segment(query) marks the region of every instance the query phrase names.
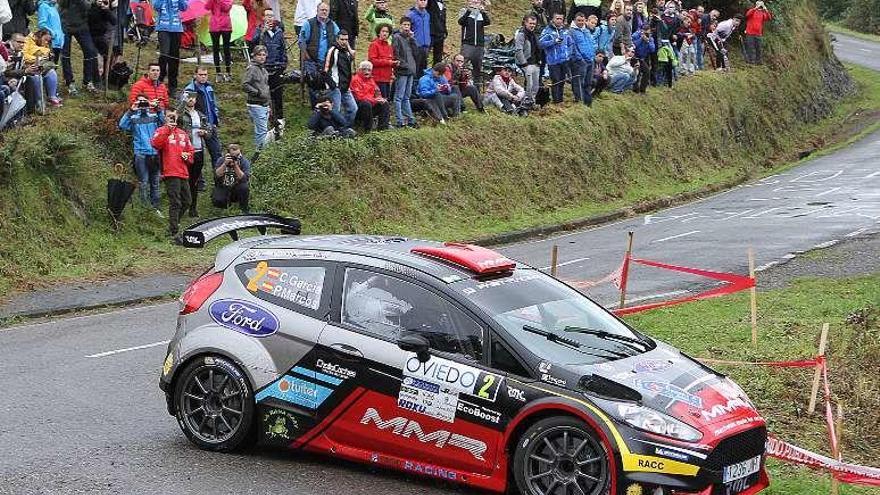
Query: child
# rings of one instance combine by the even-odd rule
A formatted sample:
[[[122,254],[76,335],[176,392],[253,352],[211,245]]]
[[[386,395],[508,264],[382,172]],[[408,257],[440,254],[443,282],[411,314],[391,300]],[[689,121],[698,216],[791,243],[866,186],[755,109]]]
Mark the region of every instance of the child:
[[[678,61],[674,51],[670,43],[664,41],[657,53],[657,58],[659,63],[658,80],[658,85],[665,83],[671,88],[673,86],[674,72],[675,67],[678,65]]]

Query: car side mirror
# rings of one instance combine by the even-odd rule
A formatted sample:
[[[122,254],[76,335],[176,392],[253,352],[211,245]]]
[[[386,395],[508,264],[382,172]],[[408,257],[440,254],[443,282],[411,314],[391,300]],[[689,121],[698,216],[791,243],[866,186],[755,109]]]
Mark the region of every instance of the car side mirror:
[[[404,332],[399,338],[397,342],[400,349],[410,352],[416,353],[417,357],[420,362],[425,362],[429,360],[430,356],[429,348],[430,346],[429,341],[423,335],[413,332]]]

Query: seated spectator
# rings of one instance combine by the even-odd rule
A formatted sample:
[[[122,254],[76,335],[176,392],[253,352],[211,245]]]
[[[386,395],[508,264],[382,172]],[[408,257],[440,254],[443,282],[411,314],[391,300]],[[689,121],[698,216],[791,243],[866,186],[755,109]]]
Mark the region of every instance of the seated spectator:
[[[387,24],[379,24],[378,29],[377,38],[370,43],[368,50],[368,60],[372,63],[373,69],[372,76],[382,93],[382,97],[387,99],[391,97],[391,92],[392,70],[395,65],[393,48],[391,44],[391,26]]]
[[[53,106],[58,107],[62,105],[62,100],[57,96],[58,78],[55,69],[55,64],[52,60],[52,34],[47,30],[43,29],[39,29],[30,36],[26,38],[23,49],[23,61],[25,65],[34,65],[38,66],[45,85],[45,91],[48,97],[49,103]]]
[[[324,70],[332,80],[335,87],[331,88],[329,94],[335,112],[341,112],[345,118],[348,126],[352,125],[358,109],[355,99],[350,90],[350,84],[352,76],[352,67],[355,54],[349,45],[349,35],[346,30],[341,29],[336,39],[336,43],[329,48],[326,57]]]
[[[13,33],[10,37],[6,51],[7,55],[5,56],[6,66],[3,73],[9,87],[17,89],[24,97],[26,101],[25,113],[30,114],[36,110],[42,96],[38,93],[39,87],[40,66],[33,64],[28,64],[24,62],[23,50],[26,40],[25,34]]]
[[[623,55],[615,55],[609,61],[607,66],[610,90],[614,93],[622,93],[627,90],[631,89],[636,80],[636,72],[631,62],[635,54],[634,48],[629,47]]]
[[[378,118],[378,130],[387,130],[389,126],[390,106],[388,100],[383,96],[379,87],[373,77],[373,64],[368,61],[364,61],[359,64],[358,70],[351,80],[350,89],[357,103],[357,112],[355,120],[364,131],[371,131],[374,116]]]
[[[487,90],[484,100],[485,105],[492,105],[506,113],[514,113],[523,101],[523,99],[526,94],[522,86],[518,85],[512,76],[510,69],[504,65],[494,67],[498,72],[489,84]]]
[[[356,134],[354,130],[350,128],[346,119],[337,111],[333,110],[333,106],[329,96],[323,95],[318,97],[314,113],[309,120],[307,125],[308,129],[312,130],[314,135],[321,137],[354,137]]]
[[[122,116],[118,127],[133,134],[134,168],[138,177],[141,202],[143,206],[151,206],[160,217],[165,217],[159,209],[160,193],[159,182],[161,173],[158,153],[151,143],[152,137],[160,126],[164,125],[164,112],[158,108],[158,103],[155,99],[151,102],[146,94],[139,94],[130,109]]]
[[[214,187],[212,191],[212,205],[218,208],[227,208],[233,203],[238,203],[243,214],[247,214],[249,210],[249,181],[251,173],[251,164],[246,157],[242,155],[240,144],[230,143],[227,147],[227,154],[219,159],[214,165]]]
[[[449,70],[450,75],[448,78],[451,84],[459,89],[460,98],[469,97],[479,112],[485,112],[481,96],[479,91],[472,81],[472,71],[466,64],[466,60],[463,54],[456,54],[453,60],[453,63]]]
[[[444,75],[446,68],[445,64],[440,63],[429,69],[425,69],[424,74],[419,81],[417,93],[419,98],[426,100],[429,111],[441,124],[445,124],[448,117],[456,117],[460,108],[460,98],[456,102],[456,98],[452,93],[450,84]],[[451,113],[447,113],[447,106],[455,110]]]
[[[160,110],[164,110],[168,108],[169,99],[168,90],[164,83],[160,82],[159,78],[160,74],[160,67],[158,62],[151,62],[148,65],[146,74],[139,80],[133,84],[129,92],[128,100],[130,105],[135,103],[139,95],[144,94]]]
[[[596,54],[594,61],[592,95],[595,98],[609,85],[610,79],[607,68],[607,61],[605,52],[600,50]]]

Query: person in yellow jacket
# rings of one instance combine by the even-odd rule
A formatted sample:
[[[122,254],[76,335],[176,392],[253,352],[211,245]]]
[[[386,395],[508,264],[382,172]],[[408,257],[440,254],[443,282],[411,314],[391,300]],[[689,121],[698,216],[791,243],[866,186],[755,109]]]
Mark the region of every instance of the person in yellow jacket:
[[[57,88],[58,80],[55,65],[52,61],[52,34],[46,29],[39,29],[30,36],[25,39],[22,55],[23,55],[23,61],[25,65],[38,65],[40,69],[49,103],[57,108],[62,104],[61,100],[57,95]]]

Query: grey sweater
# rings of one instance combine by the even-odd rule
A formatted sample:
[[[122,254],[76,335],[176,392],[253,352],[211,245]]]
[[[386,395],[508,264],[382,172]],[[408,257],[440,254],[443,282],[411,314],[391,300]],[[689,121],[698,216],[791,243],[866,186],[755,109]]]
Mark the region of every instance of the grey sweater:
[[[247,104],[266,106],[270,106],[270,89],[268,81],[268,73],[264,66],[253,62],[247,67],[243,81],[243,87],[247,96]]]

